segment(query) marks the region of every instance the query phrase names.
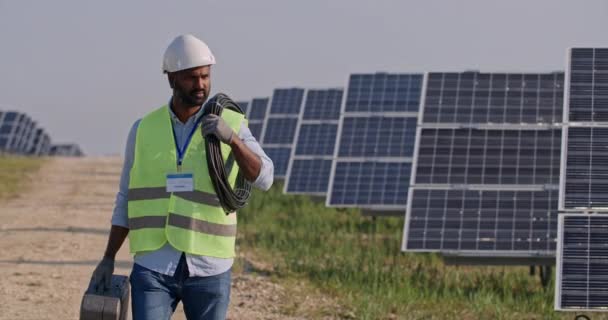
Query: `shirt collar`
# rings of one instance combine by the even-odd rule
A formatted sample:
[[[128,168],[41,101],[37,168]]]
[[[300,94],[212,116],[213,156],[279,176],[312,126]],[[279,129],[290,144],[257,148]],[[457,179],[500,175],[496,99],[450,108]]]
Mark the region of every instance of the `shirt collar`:
[[[185,124],[181,122],[177,116],[173,111],[171,107],[172,103],[172,98],[170,98],[168,103],[168,107],[170,115],[171,118],[174,123],[178,123]],[[195,115],[187,120],[187,122],[189,122],[194,118],[195,121],[198,121],[199,119],[203,114],[205,104],[203,104],[203,105]]]

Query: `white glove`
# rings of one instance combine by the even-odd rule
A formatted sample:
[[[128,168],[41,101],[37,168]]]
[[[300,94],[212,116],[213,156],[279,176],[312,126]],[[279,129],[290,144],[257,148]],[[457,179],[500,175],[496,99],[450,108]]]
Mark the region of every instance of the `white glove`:
[[[231,142],[234,132],[220,116],[213,114],[209,114],[203,117],[201,127],[202,125],[202,134],[205,136],[209,135],[213,135],[217,137],[221,142],[228,144]]]

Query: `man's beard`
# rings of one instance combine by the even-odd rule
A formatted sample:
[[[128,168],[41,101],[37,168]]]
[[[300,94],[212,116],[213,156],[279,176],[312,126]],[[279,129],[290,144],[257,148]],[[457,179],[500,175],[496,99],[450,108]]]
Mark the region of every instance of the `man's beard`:
[[[181,88],[176,84],[174,90],[176,95],[181,101],[183,106],[193,107],[197,107],[202,105],[206,101],[208,97],[208,93],[204,89],[198,90],[194,90],[187,92]],[[203,96],[200,98],[195,95],[199,92],[203,92]]]

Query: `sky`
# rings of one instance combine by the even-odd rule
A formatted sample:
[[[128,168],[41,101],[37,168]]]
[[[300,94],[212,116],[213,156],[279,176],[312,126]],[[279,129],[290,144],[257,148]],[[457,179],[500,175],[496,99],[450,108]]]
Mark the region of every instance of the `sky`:
[[[163,53],[173,37],[190,32],[207,43],[218,61],[212,69],[212,94],[222,92],[237,100],[268,96],[278,87],[328,88],[345,87],[350,73],[371,72],[410,72],[478,70],[484,72],[548,72],[565,70],[567,48],[574,46],[608,46],[608,1],[518,0],[443,0],[398,1],[380,0],[315,0],[297,1],[285,0],[113,1],[66,1],[0,0],[0,110],[15,110],[27,113],[49,132],[54,143],[76,142],[89,155],[108,155],[123,154],[127,134],[134,121],[168,101],[171,94],[166,78],[161,71]]]

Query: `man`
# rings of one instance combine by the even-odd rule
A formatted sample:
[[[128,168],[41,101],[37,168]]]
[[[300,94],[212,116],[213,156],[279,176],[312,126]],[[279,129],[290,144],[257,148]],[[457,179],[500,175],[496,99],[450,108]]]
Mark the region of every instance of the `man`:
[[[100,291],[109,286],[114,267],[115,256],[127,235],[135,262],[130,276],[133,319],[170,319],[178,303],[182,301],[187,319],[224,319],[228,308],[236,228],[236,213],[225,214],[211,185],[205,157],[204,136],[214,135],[221,141],[224,158],[231,152],[243,176],[259,189],[268,190],[273,182],[273,164],[249,131],[242,115],[227,109],[219,116],[211,114],[203,116],[203,105],[209,96],[211,83],[210,78],[211,65],[215,64],[215,58],[205,43],[191,35],[182,35],[173,40],[164,54],[163,68],[173,93],[168,105],[154,111],[135,122],[128,136],[124,165],[112,220],[112,225],[104,257],[93,273],[91,285]]]

